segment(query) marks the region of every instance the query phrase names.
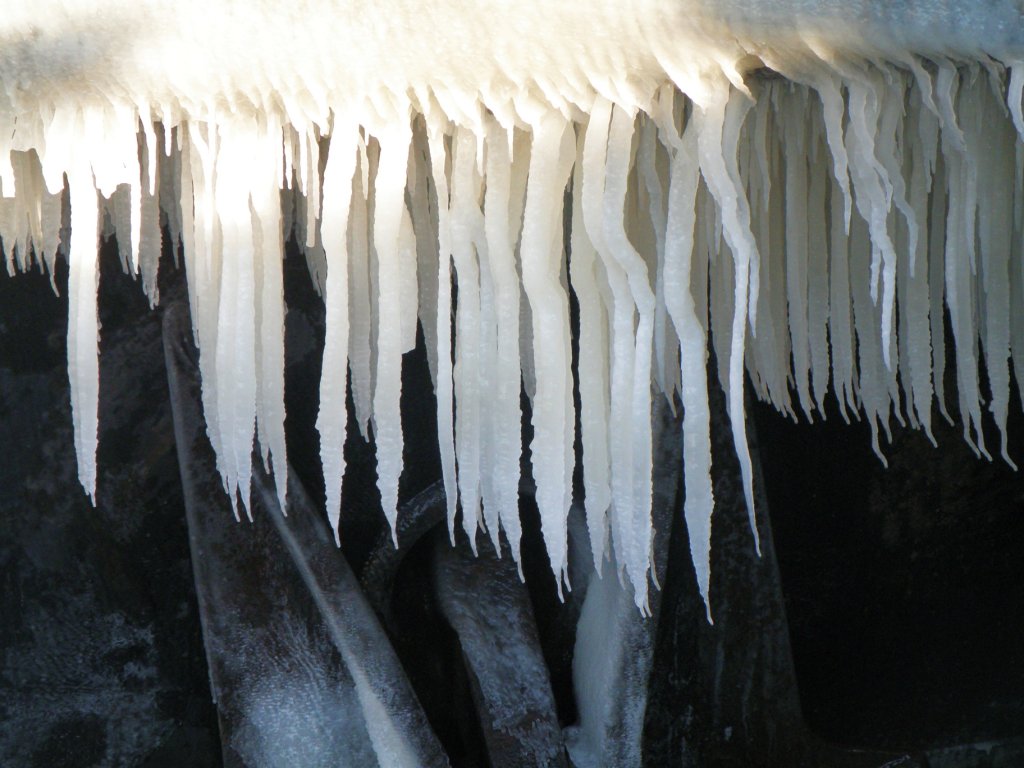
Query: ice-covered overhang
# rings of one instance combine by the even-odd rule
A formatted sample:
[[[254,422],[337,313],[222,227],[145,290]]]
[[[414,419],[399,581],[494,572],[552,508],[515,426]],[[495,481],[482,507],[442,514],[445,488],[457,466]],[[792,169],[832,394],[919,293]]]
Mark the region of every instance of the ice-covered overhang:
[[[282,241],[295,229],[327,308],[327,333],[318,424],[330,517],[338,527],[348,380],[360,429],[375,440],[383,510],[394,526],[402,462],[401,361],[422,326],[437,394],[439,439],[452,528],[460,505],[465,531],[505,534],[517,558],[522,385],[531,399],[533,473],[550,562],[561,583],[567,572],[566,519],[572,496],[577,386],[585,502],[596,567],[610,557],[644,607],[651,568],[651,398],[665,396],[682,406],[687,520],[698,583],[707,600],[712,499],[706,375],[710,342],[726,394],[750,508],[752,480],[744,430],[744,372],[758,394],[786,412],[822,413],[830,391],[843,411],[867,415],[877,436],[894,417],[930,430],[933,404],[945,414],[945,312],[953,331],[958,404],[966,438],[983,454],[982,407],[1005,425],[1012,368],[1024,374],[1024,117],[1024,6],[1019,2],[411,2],[8,2],[0,22],[0,230],[10,269],[53,264],[61,237],[61,194],[70,199],[68,351],[79,475],[88,493],[96,491],[97,377],[96,242],[115,233],[126,268],[139,272],[154,302],[164,210],[167,236],[183,249],[208,429],[228,492],[247,505],[254,439],[284,490]],[[579,360],[572,364],[569,291],[579,306]]]
[[[452,117],[473,123],[481,102],[502,121],[528,120],[531,109],[551,106],[566,112],[588,112],[595,93],[624,104],[646,105],[657,87],[669,78],[700,104],[714,88],[710,80],[723,71],[733,81],[758,61],[796,73],[824,61],[839,67],[846,61],[906,61],[913,55],[978,61],[986,56],[1008,64],[1024,56],[1024,8],[1018,0],[813,1],[809,0],[624,0],[549,2],[496,0],[355,2],[351,0],[275,1],[46,0],[35,2],[7,2],[0,26],[0,73],[15,112],[75,100],[92,106],[123,103],[154,109],[169,120],[195,118],[210,108],[282,110],[290,117],[326,121],[328,111],[350,108],[386,119],[410,100],[424,109],[433,94]]]

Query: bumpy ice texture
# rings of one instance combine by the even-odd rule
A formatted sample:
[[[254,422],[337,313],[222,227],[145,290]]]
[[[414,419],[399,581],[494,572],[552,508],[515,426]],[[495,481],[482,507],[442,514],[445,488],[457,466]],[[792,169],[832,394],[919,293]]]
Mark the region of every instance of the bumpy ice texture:
[[[61,241],[62,194],[70,201],[68,358],[80,479],[95,494],[98,378],[97,240],[115,234],[123,260],[155,304],[162,215],[173,246],[183,254],[203,382],[205,418],[227,492],[248,509],[254,440],[285,498],[282,256],[284,238],[294,231],[328,311],[319,426],[330,521],[339,526],[349,385],[360,431],[375,438],[383,513],[395,525],[402,460],[401,365],[422,326],[437,396],[437,423],[452,531],[459,515],[472,540],[484,529],[496,546],[502,529],[518,560],[520,455],[529,448],[547,550],[561,590],[567,576],[567,530],[578,425],[588,527],[596,567],[610,562],[644,609],[651,565],[651,398],[667,396],[682,407],[687,523],[700,593],[709,601],[712,498],[708,406],[709,346],[727,399],[755,537],[751,465],[744,432],[744,382],[785,413],[819,417],[830,392],[845,417],[864,415],[878,442],[893,418],[930,432],[934,405],[946,416],[944,312],[953,328],[958,407],[966,441],[986,457],[981,408],[994,414],[1005,459],[1011,371],[1024,376],[1024,25],[1019,2],[755,2],[692,0],[468,2],[144,2],[8,2],[0,24],[0,231],[10,272],[37,262],[52,274]],[[520,384],[530,397],[534,440],[521,445]],[[579,306],[579,359],[573,368],[569,293]],[[983,367],[992,393],[984,403],[979,372]]]

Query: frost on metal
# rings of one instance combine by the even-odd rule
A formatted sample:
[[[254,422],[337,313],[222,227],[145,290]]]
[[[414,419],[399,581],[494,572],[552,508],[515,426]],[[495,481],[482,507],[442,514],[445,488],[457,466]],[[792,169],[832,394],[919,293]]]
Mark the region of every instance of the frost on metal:
[[[931,433],[933,410],[948,414],[942,373],[955,365],[959,416],[966,440],[985,457],[981,409],[990,408],[1000,429],[1003,457],[1011,374],[1024,377],[1024,25],[1015,2],[842,3],[636,0],[607,2],[316,2],[9,2],[0,23],[0,229],[8,270],[53,269],[59,249],[70,262],[68,360],[80,480],[95,495],[98,384],[97,241],[115,234],[123,260],[155,304],[161,230],[182,250],[202,376],[207,428],[228,493],[248,509],[253,442],[285,489],[282,251],[293,229],[326,305],[327,330],[318,424],[331,525],[338,530],[350,384],[358,429],[375,439],[383,512],[394,527],[402,462],[401,366],[421,327],[428,347],[450,524],[498,542],[502,530],[518,560],[522,384],[531,400],[533,470],[547,551],[561,590],[567,575],[567,523],[575,459],[574,375],[580,394],[579,425],[586,514],[596,567],[610,560],[644,610],[651,567],[652,400],[662,396],[682,405],[686,518],[699,589],[708,601],[711,515],[708,364],[710,344],[728,403],[754,533],[751,467],[744,431],[744,383],[785,413],[822,418],[826,397],[835,397],[843,417],[866,417],[878,442],[895,418]],[[572,368],[569,292],[579,303],[579,362]],[[70,239],[60,245],[62,194],[70,201]],[[947,361],[943,322],[948,311],[956,353]]]

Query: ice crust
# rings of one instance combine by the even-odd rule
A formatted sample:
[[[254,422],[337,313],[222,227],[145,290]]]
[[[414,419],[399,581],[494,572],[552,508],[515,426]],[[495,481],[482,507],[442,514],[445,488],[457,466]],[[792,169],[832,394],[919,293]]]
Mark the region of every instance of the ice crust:
[[[946,415],[944,311],[951,320],[959,413],[967,442],[983,457],[982,409],[995,416],[1005,460],[1010,378],[1024,375],[1024,31],[1019,3],[954,0],[843,3],[637,0],[598,2],[387,2],[90,2],[9,2],[0,23],[0,233],[10,273],[37,263],[52,274],[58,249],[70,262],[68,359],[79,476],[88,495],[95,496],[98,381],[97,241],[116,234],[123,263],[156,303],[161,213],[176,254],[180,240],[201,367],[207,428],[227,492],[248,511],[254,441],[285,500],[282,253],[292,223],[328,312],[319,423],[330,522],[339,535],[349,383],[359,430],[375,438],[383,510],[394,531],[402,466],[401,364],[421,325],[428,346],[451,531],[458,519],[472,542],[484,531],[499,553],[502,529],[518,563],[520,456],[529,448],[544,537],[560,591],[568,582],[567,520],[575,465],[574,375],[578,386],[582,472],[595,568],[610,562],[644,611],[651,569],[651,407],[661,395],[682,407],[686,518],[698,587],[710,610],[711,483],[708,404],[709,342],[725,392],[755,540],[752,475],[744,428],[744,385],[785,413],[823,419],[830,393],[843,415],[867,418],[878,454],[893,418],[930,432],[933,406]],[[530,397],[533,440],[521,443],[520,379]],[[572,367],[570,296],[579,308],[579,366]],[[71,237],[59,246],[62,193],[69,197]]]

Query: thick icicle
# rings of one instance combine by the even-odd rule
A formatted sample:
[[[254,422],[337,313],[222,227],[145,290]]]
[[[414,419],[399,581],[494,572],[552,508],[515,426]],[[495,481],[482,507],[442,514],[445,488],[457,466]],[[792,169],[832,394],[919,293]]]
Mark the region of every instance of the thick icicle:
[[[662,394],[671,394],[678,384],[674,370],[677,366],[677,339],[671,333],[671,324],[665,304],[663,273],[666,223],[665,193],[658,170],[659,150],[656,140],[657,128],[654,121],[641,115],[637,152],[637,170],[643,182],[643,188],[647,195],[647,204],[653,229],[654,243],[644,242],[639,249],[640,255],[646,257],[650,268],[652,258],[655,271],[655,295],[656,299],[654,329],[655,378]],[[671,103],[671,89],[665,88],[659,97]],[[674,404],[669,396],[669,405]]]
[[[445,127],[440,118],[428,116],[427,124],[432,177],[438,200],[438,237],[439,259],[437,283],[437,318],[436,322],[437,364],[435,393],[437,402],[437,426],[443,478],[447,504],[448,529],[453,543],[457,501],[456,463],[454,429],[451,303],[452,257],[449,188],[446,171]]]
[[[349,355],[351,370],[351,384],[356,421],[363,439],[369,440],[369,424],[372,412],[372,389],[371,350],[372,324],[371,297],[369,228],[367,206],[369,163],[361,135],[359,136],[359,173],[354,174],[348,235],[350,276],[350,332]]]
[[[373,407],[374,435],[377,453],[377,474],[382,506],[397,544],[398,485],[402,469],[404,441],[402,431],[400,407],[402,346],[401,331],[401,272],[404,267],[399,240],[399,231],[405,206],[404,196],[411,132],[406,116],[401,116],[377,135],[381,148],[375,184],[375,213],[373,225],[374,244],[378,259],[378,299],[377,360]]]
[[[571,497],[572,465],[572,443],[566,444],[565,437],[573,423],[568,304],[567,296],[559,278],[563,253],[561,233],[561,203],[575,154],[571,125],[559,113],[544,111],[532,117],[533,139],[521,244],[522,280],[533,318],[533,346],[537,388],[533,403],[534,436],[531,445],[532,463],[545,544],[560,596],[568,579],[567,518]]]
[[[88,158],[79,150],[68,173],[72,215],[72,237],[69,255],[69,284],[68,359],[72,409],[79,477],[86,492],[95,504],[96,494],[96,458],[98,427],[99,374],[98,357],[99,326],[97,313],[98,269],[97,257],[98,199]],[[70,136],[63,136],[58,140],[70,140]]]
[[[632,327],[634,306],[638,322],[633,333],[632,371],[622,371],[632,379],[627,386],[630,393],[628,422],[625,430],[617,434],[617,440],[630,440],[631,479],[628,506],[615,511],[624,518],[629,534],[624,564],[634,591],[634,598],[642,611],[648,611],[647,596],[651,546],[653,535],[651,519],[652,436],[651,429],[651,382],[655,299],[646,265],[627,237],[623,222],[634,120],[632,113],[617,107],[612,112],[608,141],[604,197],[602,203],[605,242],[624,278],[615,300],[628,306]]]
[[[979,159],[978,213],[978,241],[980,249],[982,294],[984,303],[981,331],[991,398],[990,408],[1000,433],[1000,452],[1006,463],[1015,466],[1008,453],[1007,421],[1010,396],[1010,258],[1012,231],[1013,203],[1014,167],[1004,159],[1014,151],[1016,135],[1011,124],[999,114],[1000,106],[990,95],[978,88],[982,104],[965,135]]]
[[[699,173],[696,124],[691,120],[679,139],[670,115],[662,119],[662,133],[673,146],[669,193],[664,274],[666,306],[681,344],[681,397],[683,408],[683,461],[685,496],[684,511],[692,559],[700,593],[704,601],[709,622],[711,621],[710,573],[711,524],[714,505],[711,475],[710,412],[708,399],[705,331],[696,313],[694,300],[690,290],[690,275],[694,249],[694,230]]]
[[[423,332],[431,378],[435,388],[437,380],[437,285],[435,277],[438,271],[437,224],[437,202],[436,191],[429,182],[430,172],[429,150],[424,122],[419,120],[414,123],[412,155],[407,188],[410,202],[410,211],[416,244],[418,288],[417,305],[420,326]]]
[[[580,420],[585,510],[595,571],[601,575],[608,545],[608,510],[611,503],[611,490],[609,480],[608,385],[608,345],[607,320],[595,273],[598,267],[595,248],[587,235],[583,209],[583,191],[587,183],[584,179],[583,160],[588,129],[577,140],[577,160],[573,183],[573,199],[570,280],[579,305],[580,320],[579,363]]]
[[[518,505],[520,474],[520,459],[522,451],[520,398],[521,380],[519,347],[520,289],[514,254],[514,239],[509,214],[512,162],[508,149],[507,137],[495,121],[488,122],[484,221],[490,276],[493,283],[496,321],[496,365],[493,374],[493,401],[488,409],[491,415],[494,440],[493,486],[500,523],[505,532],[515,562],[519,565],[521,530]]]
[[[217,391],[219,386],[216,362],[216,350],[218,331],[218,310],[222,267],[219,240],[220,223],[216,213],[216,201],[214,195],[214,167],[217,145],[217,133],[213,123],[205,123],[205,132],[198,124],[189,130],[186,148],[189,158],[188,179],[183,179],[183,194],[191,193],[195,205],[182,207],[191,208],[193,221],[192,234],[186,238],[191,242],[194,258],[186,260],[186,275],[189,279],[190,305],[200,355],[199,360],[202,383],[203,410],[206,415],[207,431],[217,459],[217,466],[225,485],[225,490],[234,496],[235,492],[226,479],[226,453],[217,414]],[[237,502],[232,507],[237,518]]]
[[[957,386],[964,439],[977,454],[987,455],[981,430],[980,395],[977,373],[975,314],[973,298],[976,280],[974,264],[975,242],[975,205],[976,181],[970,149],[956,120],[954,105],[958,84],[956,72],[940,67],[940,107],[947,115],[942,134],[943,155],[946,162],[949,194],[948,212],[946,222],[945,274],[946,297],[956,349]],[[948,73],[949,83],[943,82],[943,75]]]
[[[735,262],[735,295],[728,366],[727,393],[734,442],[740,464],[750,524],[758,554],[760,550],[753,498],[753,473],[745,431],[743,374],[745,341],[751,273],[758,261],[757,247],[750,229],[749,208],[735,169],[739,129],[750,105],[743,94],[734,91],[728,98],[725,93],[715,94],[712,101],[694,113],[698,121],[698,150],[703,177],[722,210],[724,236]]]
[[[320,389],[320,401],[317,428],[320,435],[320,451],[325,481],[327,514],[336,543],[340,545],[340,522],[342,482],[345,465],[344,451],[348,416],[346,405],[349,331],[349,274],[347,233],[356,159],[354,126],[336,120],[324,176],[322,200],[321,236],[326,254],[328,267],[324,297],[326,312],[326,335]]]
[[[254,160],[254,180],[250,203],[253,214],[253,241],[256,264],[258,296],[256,306],[257,326],[256,349],[259,374],[257,381],[257,426],[264,468],[269,466],[268,459],[272,459],[273,473],[280,509],[286,511],[287,467],[285,436],[284,372],[285,364],[283,262],[283,234],[279,192],[281,127],[275,119],[259,127],[259,155]]]
[[[610,319],[609,412],[609,439],[611,506],[608,513],[616,564],[620,568],[630,568],[632,551],[634,500],[634,444],[632,427],[635,345],[635,309],[627,277],[608,240],[605,222],[607,213],[604,207],[607,188],[609,130],[614,109],[610,101],[600,98],[595,102],[585,140],[582,162],[583,187],[581,193],[582,216],[588,236],[599,257],[607,283],[606,302]],[[615,205],[613,197],[608,204]]]
[[[895,251],[888,228],[888,215],[893,192],[891,180],[884,166],[876,159],[876,146],[882,89],[877,74],[866,72],[854,74],[847,82],[850,102],[848,112],[850,120],[847,136],[847,145],[850,155],[850,167],[857,208],[869,227],[871,247],[870,291],[872,300],[881,300],[881,313],[882,358],[888,368],[892,363],[892,339],[895,315]],[[877,293],[880,280],[882,291]]]
[[[786,122],[780,126],[780,134],[783,138],[785,163],[785,211],[786,281],[789,323],[792,340],[793,371],[800,404],[807,418],[811,421],[813,408],[810,390],[810,346],[808,326],[808,218],[807,159],[808,153],[806,116],[809,112],[806,90],[790,88],[780,94],[779,117]]]
[[[458,127],[453,138],[454,153],[452,174],[450,219],[452,251],[458,288],[455,341],[456,355],[454,367],[456,453],[458,465],[458,484],[463,526],[474,552],[476,532],[481,520],[481,442],[482,434],[481,411],[481,331],[480,272],[474,241],[474,233],[480,213],[475,176],[476,139],[469,129]]]
[[[239,494],[251,520],[250,495],[253,445],[256,419],[256,377],[255,276],[250,195],[254,179],[252,158],[258,151],[255,135],[255,125],[247,121],[239,120],[221,126],[222,134],[216,157],[215,195],[217,216],[220,224],[223,271],[218,309],[215,363],[217,387],[214,411],[224,453],[224,476],[227,489],[234,504]]]

